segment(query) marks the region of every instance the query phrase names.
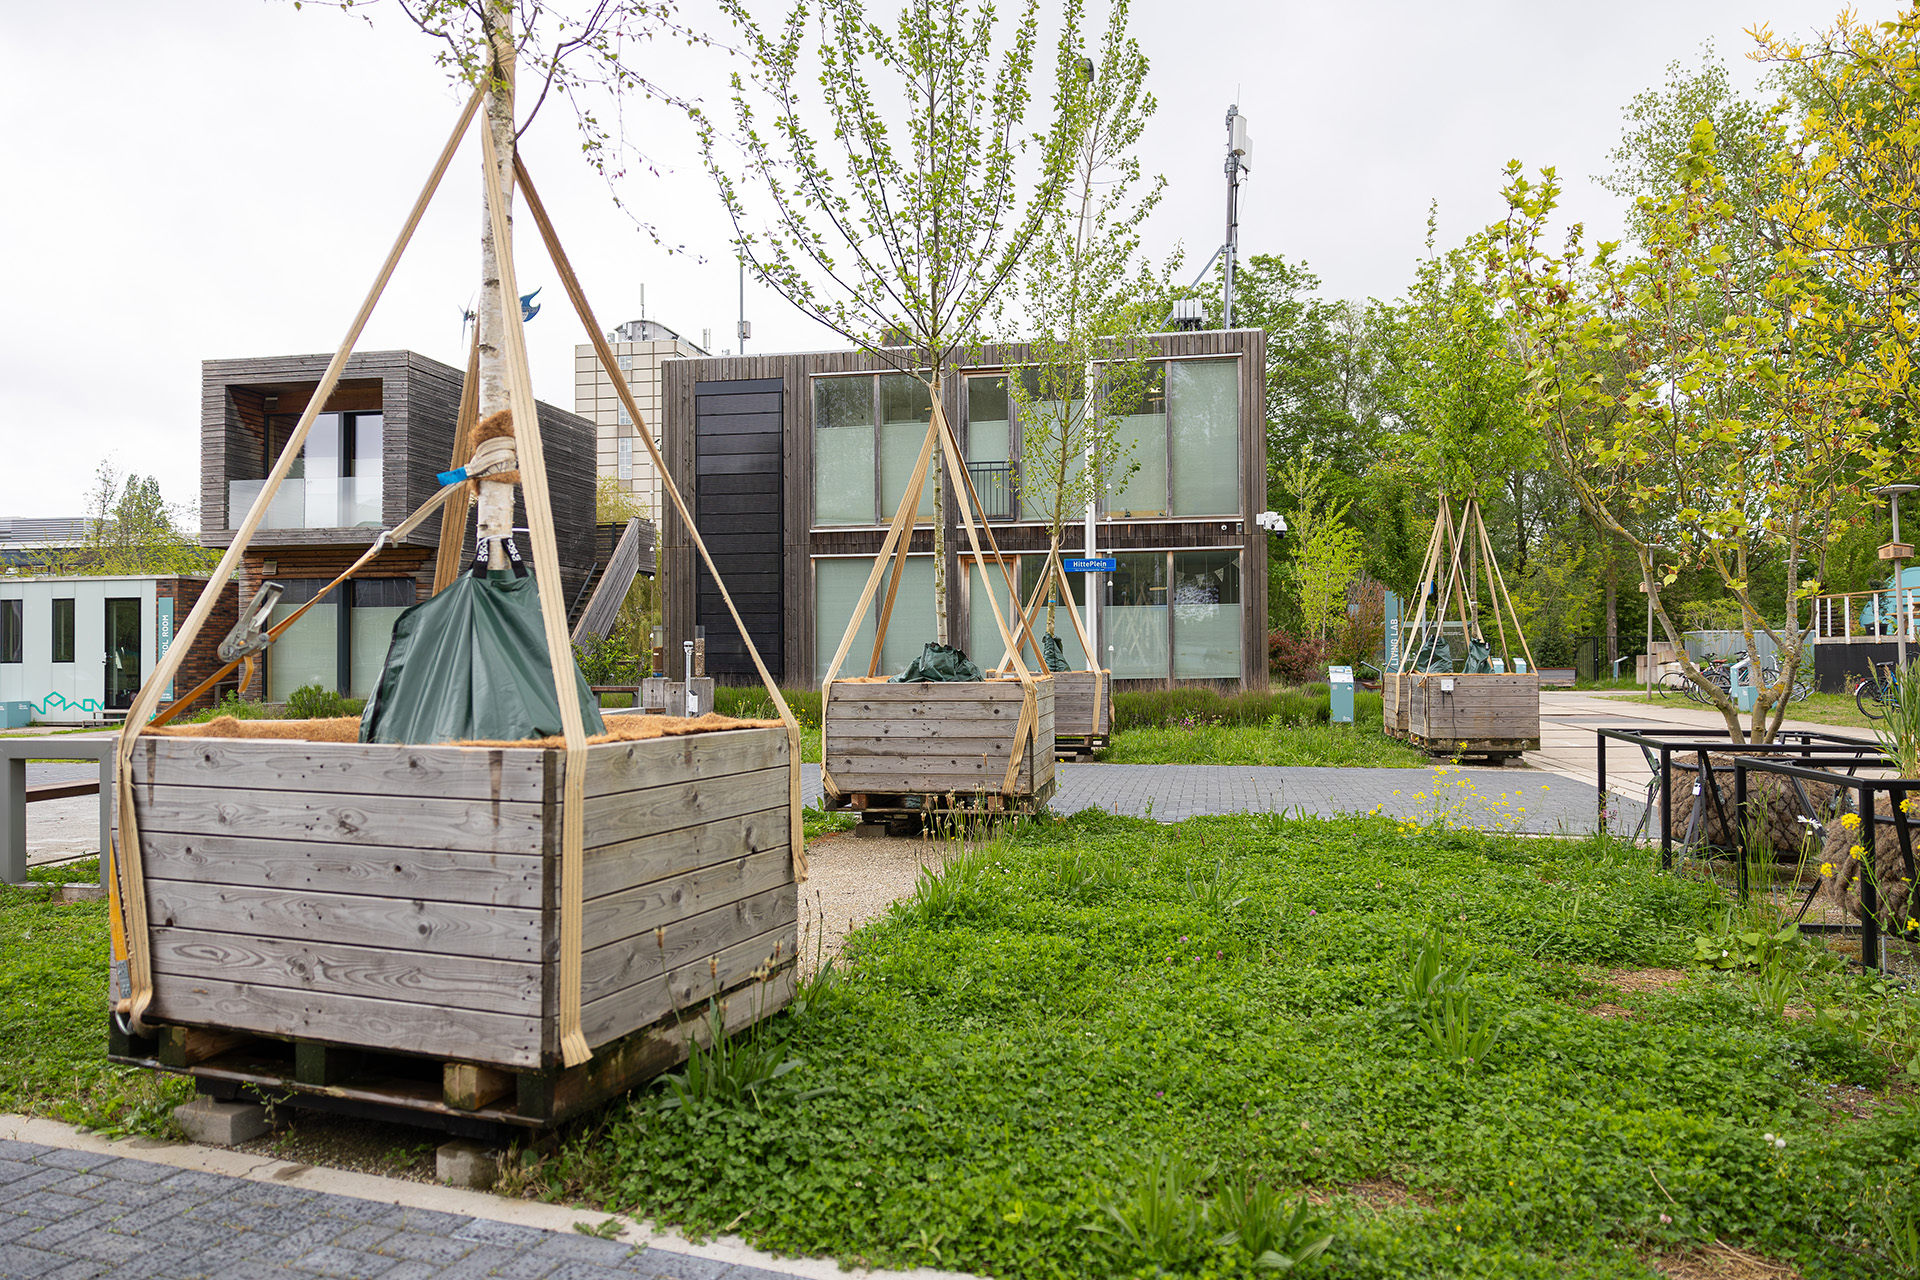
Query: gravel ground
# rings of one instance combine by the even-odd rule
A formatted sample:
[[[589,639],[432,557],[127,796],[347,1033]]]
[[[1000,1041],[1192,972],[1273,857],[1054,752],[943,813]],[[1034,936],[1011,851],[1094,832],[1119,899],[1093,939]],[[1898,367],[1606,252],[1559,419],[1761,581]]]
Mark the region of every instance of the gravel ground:
[[[802,888],[802,964],[811,970],[817,953],[822,959],[837,955],[849,931],[883,913],[894,900],[913,894],[921,868],[938,868],[948,853],[948,843],[917,837],[868,837],[846,832],[820,836],[807,846],[811,874]]]

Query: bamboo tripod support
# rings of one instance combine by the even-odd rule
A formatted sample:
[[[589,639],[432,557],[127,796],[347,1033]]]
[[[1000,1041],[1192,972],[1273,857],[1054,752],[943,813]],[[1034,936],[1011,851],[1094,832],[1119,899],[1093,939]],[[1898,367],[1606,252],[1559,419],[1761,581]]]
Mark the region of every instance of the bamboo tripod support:
[[[1537,670],[1503,574],[1494,555],[1477,499],[1467,498],[1456,523],[1448,497],[1442,493],[1432,532],[1423,559],[1419,582],[1420,600],[1409,630],[1413,643],[1402,643],[1394,673],[1407,675],[1418,652],[1427,647],[1424,634],[1429,602],[1444,559],[1446,563],[1445,578],[1435,600],[1436,626],[1445,627],[1450,607],[1455,607],[1465,640],[1486,640],[1480,622],[1479,588],[1483,577],[1491,602],[1502,658],[1508,671],[1515,670],[1510,644],[1516,639],[1529,670]]]
[[[827,736],[832,687],[875,600],[883,576],[889,576],[886,596],[877,618],[872,652],[868,666],[868,677],[876,676],[918,509],[935,449],[939,449],[950,473],[962,478],[968,476],[938,394],[932,396],[929,426],[912,473],[842,639],[822,681],[822,783],[827,795],[841,796],[828,767]],[[1001,792],[1013,796],[1020,763],[1038,731],[1037,681],[1020,657],[1014,635],[991,590],[987,599],[1023,692],[1022,708]],[[969,478],[958,489],[960,513],[975,566],[986,581],[986,556],[974,518],[977,510],[983,527],[986,516]],[[1012,575],[989,529],[986,535],[995,561],[1013,599]],[[1039,657],[1037,641],[1031,642],[1035,656]]]
[[[1036,657],[1041,667],[1045,666],[1044,658],[1037,651],[1036,617],[1048,590],[1057,583],[1063,602],[1062,606],[1070,619],[1086,660],[1086,670],[1094,674],[1095,682],[1092,720],[1088,733],[1090,739],[1099,736],[1100,713],[1108,677],[1095,658],[1093,645],[1073,599],[1072,586],[1060,557],[1058,538],[1050,540],[1047,561],[1036,585],[1018,616],[1014,636],[1016,641],[1024,636],[1036,645]],[[1003,667],[1011,660],[1011,649],[1003,651],[998,667]]]

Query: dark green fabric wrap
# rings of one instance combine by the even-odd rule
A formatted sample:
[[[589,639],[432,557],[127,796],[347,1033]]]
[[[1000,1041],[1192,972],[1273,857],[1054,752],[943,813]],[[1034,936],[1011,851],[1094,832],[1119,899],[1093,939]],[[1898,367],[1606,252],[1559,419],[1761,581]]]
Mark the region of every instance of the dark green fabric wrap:
[[[958,682],[979,681],[984,678],[981,671],[959,648],[928,643],[919,657],[913,660],[902,674],[892,677],[890,682]]]
[[[513,741],[561,735],[562,729],[534,575],[517,578],[503,574],[482,579],[464,573],[443,592],[406,610],[397,620],[384,667],[361,719],[361,741],[413,745],[475,740]],[[595,698],[576,664],[571,662],[586,735],[606,732]]]
[[[1436,630],[1431,634],[1430,640],[1416,652],[1412,668],[1414,672],[1428,673],[1433,672],[1450,672],[1452,668],[1452,657],[1450,644],[1440,631]]]
[[[1050,633],[1040,637],[1040,647],[1048,671],[1061,672],[1069,670],[1062,641],[1056,636]]]
[[[1485,639],[1470,639],[1468,646],[1464,669],[1465,673],[1487,674],[1492,672],[1490,646]]]

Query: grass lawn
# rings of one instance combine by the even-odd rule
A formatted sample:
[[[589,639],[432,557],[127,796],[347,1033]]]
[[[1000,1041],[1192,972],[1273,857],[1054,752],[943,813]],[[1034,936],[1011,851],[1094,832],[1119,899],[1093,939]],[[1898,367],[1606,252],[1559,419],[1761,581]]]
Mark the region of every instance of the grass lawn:
[[[0,1111],[46,1115],[113,1134],[137,1132],[155,1135],[169,1131],[171,1108],[191,1097],[192,1087],[184,1081],[111,1065],[105,1061],[108,939],[106,902],[54,903],[35,889],[0,885],[0,1047]],[[30,871],[30,883],[98,882],[97,859]]]
[[[1086,814],[1036,825],[965,855],[854,937],[793,1009],[737,1043],[730,1068],[640,1093],[509,1170],[508,1188],[679,1223],[700,1234],[737,1230],[764,1247],[892,1266],[932,1265],[999,1276],[1252,1276],[1258,1248],[1288,1254],[1331,1233],[1328,1250],[1296,1270],[1329,1276],[1650,1277],[1649,1263],[1719,1240],[1793,1265],[1807,1279],[1913,1274],[1899,1234],[1920,1225],[1920,1112],[1898,1066],[1920,1066],[1920,1011],[1912,994],[1846,974],[1805,944],[1783,943],[1759,971],[1699,969],[1695,939],[1738,924],[1717,884],[1656,873],[1648,851],[1596,841],[1529,840],[1409,827],[1382,819],[1300,820],[1268,815],[1159,824]],[[186,1088],[103,1065],[104,909],[0,888],[0,1105],[121,1130],[155,1131]],[[764,1081],[728,1102],[725,1082]]]
[[[1303,723],[1253,726],[1205,724],[1187,728],[1144,727],[1117,731],[1110,748],[1096,757],[1103,762],[1137,764],[1178,764],[1335,766],[1392,768],[1423,767],[1433,762],[1427,754],[1383,735],[1377,708],[1371,724]]]
[[[1859,735],[1870,739],[1874,722],[1861,715],[1855,700],[1851,695],[1812,693],[1806,699],[1789,705],[1786,718],[1865,731]],[[1656,687],[1653,697],[1655,705],[1677,706],[1709,711],[1714,710],[1705,704],[1694,702],[1678,692],[1666,691]],[[1643,690],[1638,694],[1599,694],[1595,696],[1628,703],[1647,701]]]
[[[1901,1235],[1920,1221],[1920,1116],[1895,1064],[1912,1062],[1920,1027],[1914,997],[1845,973],[1805,944],[1782,945],[1764,975],[1694,968],[1695,938],[1735,923],[1717,884],[1655,873],[1647,851],[1616,845],[1408,829],[1386,820],[1197,819],[1171,826],[1087,814],[1039,826],[964,857],[854,938],[794,1011],[768,1023],[737,1071],[796,1065],[743,1099],[660,1105],[672,1089],[644,1093],[515,1173],[521,1188],[716,1232],[736,1229],[764,1247],[886,1266],[930,1265],[1000,1276],[1252,1275],[1255,1253],[1222,1237],[1228,1224],[1272,1247],[1333,1233],[1332,1247],[1300,1272],[1344,1276],[1650,1276],[1649,1261],[1719,1240],[1791,1263],[1806,1277],[1895,1276]],[[1296,1193],[1325,1226],[1288,1218]]]

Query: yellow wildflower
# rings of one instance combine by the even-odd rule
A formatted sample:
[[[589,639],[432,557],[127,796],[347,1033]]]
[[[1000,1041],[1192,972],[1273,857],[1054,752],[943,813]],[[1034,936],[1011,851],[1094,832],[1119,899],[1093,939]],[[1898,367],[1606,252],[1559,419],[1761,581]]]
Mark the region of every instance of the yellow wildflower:
[[[1863,846],[1856,844],[1849,849],[1849,856],[1856,861],[1864,861],[1864,855],[1865,851]]]
[[[1843,827],[1849,831],[1855,830],[1859,828],[1862,820],[1858,814],[1854,813],[1846,813],[1841,819]]]
[[[1832,877],[1835,873],[1835,866],[1830,862],[1822,862],[1820,869],[1820,874],[1824,877]]]

